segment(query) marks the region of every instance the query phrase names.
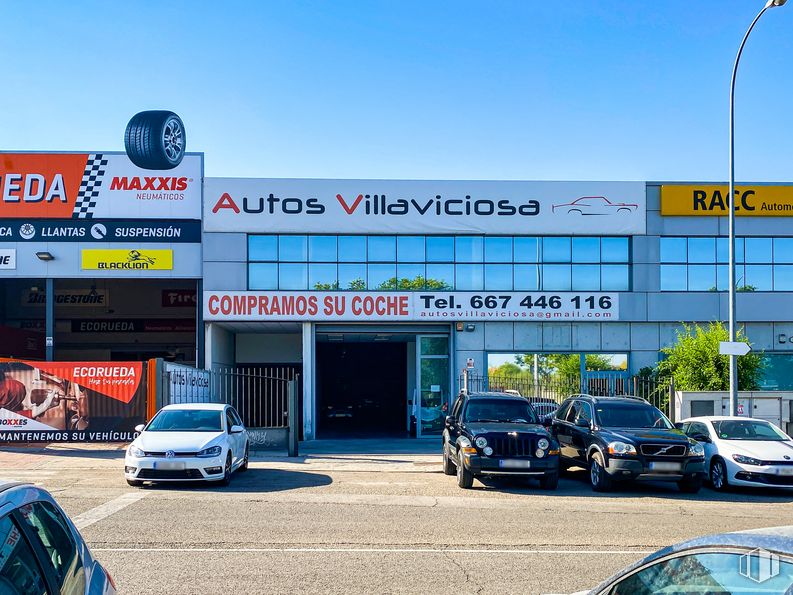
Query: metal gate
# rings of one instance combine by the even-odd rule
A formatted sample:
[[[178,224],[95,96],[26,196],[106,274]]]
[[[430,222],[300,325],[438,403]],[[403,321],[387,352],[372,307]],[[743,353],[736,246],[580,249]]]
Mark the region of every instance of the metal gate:
[[[269,448],[276,448],[289,445],[291,453],[292,442],[297,439],[300,427],[300,375],[294,367],[226,367],[204,370],[178,364],[164,363],[161,367],[161,405],[192,403],[222,403],[231,405],[239,414],[248,431],[252,444]]]
[[[559,375],[535,378],[529,375],[490,375],[486,376],[465,372],[459,379],[459,389],[471,392],[491,391],[508,392],[526,397],[531,401],[538,414],[545,415],[555,412],[562,401],[572,394],[583,393],[599,396],[632,395],[642,397],[670,417],[674,414],[670,411],[674,400],[669,398],[673,390],[669,382],[635,376],[631,377],[623,372],[589,372],[584,376],[563,376]]]

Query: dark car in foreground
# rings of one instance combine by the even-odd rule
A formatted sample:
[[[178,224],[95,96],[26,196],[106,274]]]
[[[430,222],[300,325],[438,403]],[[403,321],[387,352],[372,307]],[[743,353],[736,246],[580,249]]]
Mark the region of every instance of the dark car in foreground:
[[[116,593],[115,585],[106,570],[94,559],[77,529],[47,491],[30,484],[0,481],[0,594],[5,595],[83,594],[88,595],[110,595]]]
[[[550,421],[553,435],[559,443],[561,468],[582,467],[589,470],[590,483],[595,491],[608,491],[616,481],[643,480],[675,481],[682,492],[695,493],[700,490],[705,476],[704,461],[704,448],[675,427],[662,412],[643,399],[629,396],[613,397],[599,397],[588,395],[574,395],[565,401]]]
[[[686,593],[774,595],[785,595],[793,593],[793,526],[787,526],[722,534],[698,538],[665,548],[654,553],[618,573],[589,592],[590,595],[646,595],[662,593]]]
[[[446,418],[443,433],[443,469],[445,474],[457,476],[458,485],[462,488],[472,488],[474,478],[484,476],[508,476],[539,479],[542,489],[556,489],[559,476],[559,454],[558,445],[547,430],[539,422],[539,418],[526,398],[505,393],[462,393],[457,399],[450,415]]]

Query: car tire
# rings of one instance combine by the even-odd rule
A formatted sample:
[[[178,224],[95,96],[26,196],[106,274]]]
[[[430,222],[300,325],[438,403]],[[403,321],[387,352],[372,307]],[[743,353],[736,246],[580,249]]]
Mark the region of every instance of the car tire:
[[[224,468],[224,475],[222,479],[217,482],[220,486],[227,486],[231,483],[232,467],[232,462],[233,460],[231,451],[227,452],[226,462]]]
[[[597,492],[606,492],[611,490],[612,486],[612,481],[605,468],[603,457],[599,452],[595,452],[590,459],[589,471],[591,485],[593,490]]]
[[[726,465],[723,460],[717,458],[712,461],[710,468],[709,478],[712,488],[718,491],[726,491],[729,487],[728,474]]]
[[[680,491],[684,493],[691,494],[695,494],[699,492],[702,486],[703,482],[702,478],[698,476],[689,476],[678,482],[678,486]]]
[[[472,472],[465,467],[463,460],[463,454],[459,453],[459,458],[457,462],[456,468],[457,483],[460,488],[469,489],[473,486],[474,477]]]
[[[129,486],[134,487],[139,487],[143,486],[143,482],[144,481],[127,479],[126,481]]]
[[[245,454],[242,462],[238,470],[241,472],[244,472],[248,470],[249,464],[249,444],[246,444],[245,450]]]
[[[558,486],[559,478],[559,472],[555,473],[547,474],[540,478],[540,485],[541,489],[546,490],[556,490]]]
[[[138,167],[149,170],[168,170],[177,167],[184,157],[186,145],[186,137],[184,124],[177,114],[170,111],[159,110],[141,112],[132,117],[126,128],[124,141],[127,155],[132,162]]]
[[[444,442],[443,451],[443,474],[450,476],[456,475],[456,467],[453,461],[449,456],[448,451],[448,445]]]

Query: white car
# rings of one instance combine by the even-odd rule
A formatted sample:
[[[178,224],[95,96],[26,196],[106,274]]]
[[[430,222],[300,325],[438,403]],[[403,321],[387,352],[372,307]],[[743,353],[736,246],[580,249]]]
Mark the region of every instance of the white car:
[[[689,418],[682,422],[681,429],[690,437],[703,444],[706,458],[705,463],[713,489],[723,490],[730,486],[793,487],[793,439],[777,427],[765,420],[745,417],[711,416]]]
[[[249,453],[249,440],[247,431],[234,408],[224,404],[201,403],[197,404],[169,405],[161,409],[147,424],[136,427],[140,434],[128,447],[125,458],[125,478],[130,486],[141,486],[144,482],[209,481],[228,485],[234,470],[246,471],[248,467]]]

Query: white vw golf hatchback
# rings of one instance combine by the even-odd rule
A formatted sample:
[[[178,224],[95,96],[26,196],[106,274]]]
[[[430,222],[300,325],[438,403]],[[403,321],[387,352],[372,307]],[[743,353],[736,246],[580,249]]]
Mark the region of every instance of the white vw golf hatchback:
[[[248,466],[249,452],[248,434],[239,416],[232,406],[222,404],[201,403],[197,404],[169,405],[160,410],[147,425],[135,428],[141,433],[128,447],[125,459],[125,477],[129,485],[140,486],[144,482],[209,481],[227,485],[234,470],[246,471]]]
[[[732,486],[756,486],[786,488],[793,488],[793,440],[779,428],[765,420],[745,417],[712,416],[688,418],[682,422],[682,431],[704,445],[707,469],[713,489],[722,490]]]

